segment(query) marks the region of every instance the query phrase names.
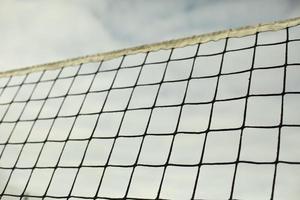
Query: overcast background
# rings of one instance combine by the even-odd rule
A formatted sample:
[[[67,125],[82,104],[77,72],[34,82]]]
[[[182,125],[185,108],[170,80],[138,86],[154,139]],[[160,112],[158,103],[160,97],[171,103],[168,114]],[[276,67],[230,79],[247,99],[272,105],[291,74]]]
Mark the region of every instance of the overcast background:
[[[229,195],[235,164],[227,164],[235,161],[238,151],[241,125],[244,119],[246,126],[265,126],[269,128],[244,128],[239,161],[271,163],[258,165],[239,163],[234,190],[234,199],[266,199],[270,196],[274,170],[273,163],[277,156],[278,135],[279,131],[277,127],[282,116],[282,125],[292,125],[296,127],[282,127],[281,132],[279,160],[292,163],[288,164],[279,163],[275,189],[275,199],[299,199],[300,166],[293,162],[299,162],[300,87],[299,50],[299,26],[289,29],[289,40],[288,47],[284,44],[270,45],[270,43],[286,41],[286,31],[258,34],[258,44],[269,44],[265,46],[257,46],[254,61],[252,57],[255,48],[226,52],[222,66],[222,76],[218,75],[222,55],[196,57],[193,71],[192,65],[197,45],[175,49],[167,63],[170,51],[162,51],[126,56],[122,63],[120,58],[102,63],[100,72],[96,72],[99,64],[91,63],[82,65],[77,75],[78,66],[45,72],[40,82],[36,83],[42,73],[30,73],[22,85],[25,76],[17,76],[11,79],[0,79],[0,190],[3,200],[19,199],[4,195],[20,195],[25,194],[40,196],[46,194],[60,197],[70,195],[89,197],[97,196],[123,197],[131,174],[133,178],[129,188],[128,196],[135,197],[155,198],[160,182],[162,187],[159,198],[188,199],[191,195],[194,184],[197,180],[196,198],[221,199]],[[123,48],[141,44],[242,26],[296,17],[300,10],[298,1],[182,1],[87,1],[59,1],[39,2],[31,0],[24,1],[0,1],[0,62],[1,70],[30,65]],[[199,49],[199,55],[223,52],[225,41],[203,43]],[[231,50],[253,45],[255,37],[249,36],[241,39],[229,38],[227,48]],[[212,112],[211,127],[208,121],[212,98],[216,91],[216,100]],[[191,165],[183,167],[167,166],[165,176],[162,180],[163,164]],[[196,180],[197,167],[192,166],[198,163],[203,154],[203,161],[198,179]],[[203,137],[209,129],[206,145],[202,153]],[[157,166],[153,167],[131,167],[135,163]],[[283,111],[281,107],[282,93],[285,84],[284,92],[291,92],[284,96]],[[286,46],[288,51],[286,72],[284,68]],[[195,104],[182,106],[182,115],[178,117],[182,102]],[[244,118],[245,97],[248,97],[247,112]],[[251,97],[245,96],[249,80]],[[112,137],[121,135],[116,140],[116,145],[112,148]],[[239,129],[232,131],[214,131],[225,128]],[[253,62],[254,69],[251,78],[249,70]],[[176,139],[170,152],[172,136]],[[226,162],[218,167],[209,164]],[[140,143],[145,132],[145,143]],[[98,189],[102,173],[104,178]],[[123,169],[117,165],[130,166]],[[177,107],[164,107],[169,105],[177,105]],[[106,167],[107,163],[116,167]],[[142,153],[137,156],[139,148]],[[217,77],[220,81],[217,88]],[[167,135],[173,134],[176,127],[176,135]],[[108,156],[111,147],[112,155]],[[121,69],[117,70],[121,62]]]
[[[214,0],[153,0],[149,1],[143,0],[117,0],[113,1],[95,0],[76,0],[68,1],[54,0],[48,1],[26,0],[0,0],[0,71],[74,57],[119,49],[127,47],[197,34],[254,24],[296,17],[300,12],[300,2],[296,0],[230,0],[226,1]]]

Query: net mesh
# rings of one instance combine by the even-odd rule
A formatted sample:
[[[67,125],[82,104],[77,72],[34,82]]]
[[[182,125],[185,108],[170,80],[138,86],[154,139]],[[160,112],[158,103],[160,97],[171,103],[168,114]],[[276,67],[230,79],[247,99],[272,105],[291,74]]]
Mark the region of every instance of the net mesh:
[[[176,48],[126,55],[97,63],[83,63],[77,66],[65,67],[53,70],[46,69],[22,75],[5,77],[0,78],[0,199],[202,199],[243,199],[247,198],[280,199],[297,199],[300,194],[300,156],[299,152],[300,140],[300,26],[295,26],[276,31],[262,32],[239,38],[227,37],[223,39]]]

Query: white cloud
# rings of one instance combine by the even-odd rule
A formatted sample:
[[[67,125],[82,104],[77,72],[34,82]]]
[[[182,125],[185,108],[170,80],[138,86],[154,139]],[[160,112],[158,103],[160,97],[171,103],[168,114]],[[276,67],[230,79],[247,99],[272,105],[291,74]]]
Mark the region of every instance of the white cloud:
[[[1,70],[6,70],[13,66],[21,66],[53,61],[60,59],[88,54],[109,49],[116,48],[117,46],[114,41],[104,27],[101,21],[97,19],[90,13],[88,9],[83,7],[80,3],[75,3],[71,5],[60,1],[43,2],[31,1],[27,2],[15,1],[5,1],[0,8],[1,40],[0,54],[1,60],[0,62]]]

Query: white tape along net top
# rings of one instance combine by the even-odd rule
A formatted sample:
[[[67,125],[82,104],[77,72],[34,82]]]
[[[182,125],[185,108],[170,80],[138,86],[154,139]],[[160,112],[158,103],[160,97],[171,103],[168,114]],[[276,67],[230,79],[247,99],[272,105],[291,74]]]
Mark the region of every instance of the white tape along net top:
[[[0,74],[0,149],[0,196],[2,200],[19,199],[192,199],[297,199],[300,195],[300,34],[299,18],[284,22],[200,36],[75,59]]]

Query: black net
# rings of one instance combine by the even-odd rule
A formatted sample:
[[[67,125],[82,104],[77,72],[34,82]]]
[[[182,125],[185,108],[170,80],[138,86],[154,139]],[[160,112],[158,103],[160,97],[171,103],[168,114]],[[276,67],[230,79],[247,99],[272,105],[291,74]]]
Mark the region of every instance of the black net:
[[[98,63],[84,63],[79,66],[68,67],[31,73],[21,76],[13,76],[0,79],[0,199],[201,199],[297,199],[300,194],[300,76],[300,28],[297,26],[278,31],[262,32],[239,38],[228,38],[180,48],[128,55]]]

